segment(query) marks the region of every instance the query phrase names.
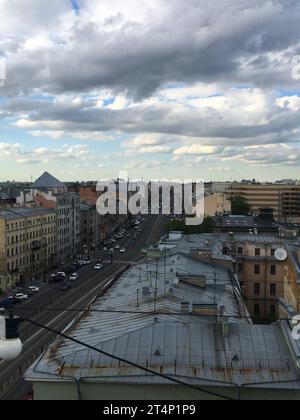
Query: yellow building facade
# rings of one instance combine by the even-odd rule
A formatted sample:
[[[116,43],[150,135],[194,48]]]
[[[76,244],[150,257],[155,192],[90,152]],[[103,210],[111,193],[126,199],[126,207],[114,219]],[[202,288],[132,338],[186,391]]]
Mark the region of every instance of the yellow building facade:
[[[16,208],[10,209],[0,210],[0,288],[2,292],[13,287],[20,282],[25,285],[29,284],[51,268],[56,260],[56,237],[57,231],[56,212],[53,210],[48,210],[37,208]]]

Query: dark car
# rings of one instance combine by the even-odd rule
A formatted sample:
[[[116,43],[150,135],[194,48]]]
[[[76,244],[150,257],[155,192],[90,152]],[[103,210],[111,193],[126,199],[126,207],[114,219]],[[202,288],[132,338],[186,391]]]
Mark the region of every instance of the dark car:
[[[65,279],[66,278],[61,275],[57,275],[53,277],[51,277],[50,282],[51,283],[55,283],[55,284],[63,282]]]
[[[13,298],[6,298],[8,299],[4,299],[0,301],[0,308],[7,309],[8,309],[12,307],[19,303],[19,301],[17,299]]]
[[[66,283],[62,285],[60,289],[60,291],[68,291],[72,287],[70,283]]]

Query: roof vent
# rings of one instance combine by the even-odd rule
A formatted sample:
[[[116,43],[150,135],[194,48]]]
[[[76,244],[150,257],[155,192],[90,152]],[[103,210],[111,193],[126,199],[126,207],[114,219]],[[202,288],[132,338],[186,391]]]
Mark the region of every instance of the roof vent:
[[[161,353],[159,349],[157,349],[154,354],[154,355],[158,357],[161,356]]]
[[[143,295],[145,296],[149,296],[150,294],[150,288],[148,287],[143,287]]]
[[[232,358],[232,362],[239,362],[240,360],[238,355],[237,354]]]

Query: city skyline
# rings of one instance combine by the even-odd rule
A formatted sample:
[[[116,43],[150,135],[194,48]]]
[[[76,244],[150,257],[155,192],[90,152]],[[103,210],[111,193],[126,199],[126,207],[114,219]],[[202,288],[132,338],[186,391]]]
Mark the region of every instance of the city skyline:
[[[281,0],[270,2],[258,0],[217,2],[213,7],[202,1],[189,0],[187,7],[177,0],[168,3],[161,1],[116,1],[57,0],[46,6],[35,0],[27,0],[16,8],[14,2],[3,0],[0,5],[3,22],[0,32],[0,57],[6,62],[6,78],[0,86],[0,182],[8,179],[25,180],[36,179],[46,170],[64,181],[116,178],[120,171],[127,171],[129,176],[148,179],[162,178],[175,179],[234,180],[255,178],[264,181],[298,178],[300,160],[299,143],[300,83],[293,75],[300,51],[298,43],[300,8],[299,2]]]

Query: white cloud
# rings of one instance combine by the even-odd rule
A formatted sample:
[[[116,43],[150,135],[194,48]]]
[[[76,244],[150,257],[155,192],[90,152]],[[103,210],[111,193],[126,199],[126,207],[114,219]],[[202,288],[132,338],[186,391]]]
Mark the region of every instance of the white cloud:
[[[196,144],[192,144],[194,145],[180,147],[174,151],[174,155],[176,156],[187,155],[211,155],[221,153],[224,149],[224,147],[210,146],[204,145],[204,146]]]

